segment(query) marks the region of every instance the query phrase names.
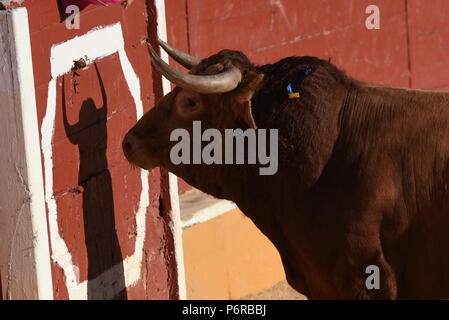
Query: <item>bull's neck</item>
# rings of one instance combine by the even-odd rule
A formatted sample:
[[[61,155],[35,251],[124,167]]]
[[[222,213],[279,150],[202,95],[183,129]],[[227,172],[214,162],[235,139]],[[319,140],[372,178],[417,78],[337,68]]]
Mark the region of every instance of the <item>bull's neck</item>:
[[[198,189],[219,199],[225,199],[235,202],[242,212],[247,216],[261,229],[263,233],[275,240],[276,233],[272,230],[276,228],[275,215],[266,215],[265,212],[282,213],[281,202],[277,201],[278,195],[272,191],[273,185],[278,185],[283,189],[278,192],[284,192],[287,190],[296,190],[294,183],[288,184],[284,175],[265,176],[259,175],[257,170],[246,165],[221,165],[211,166],[201,165],[202,168],[178,169],[174,168],[173,172]],[[298,197],[291,196],[289,201],[293,200],[297,201]]]
[[[191,185],[204,192],[212,195],[217,198],[230,200],[237,203],[241,203],[248,194],[247,189],[247,185],[249,180],[254,178],[245,165],[208,165],[203,164],[199,165],[187,165],[175,166],[169,169]]]

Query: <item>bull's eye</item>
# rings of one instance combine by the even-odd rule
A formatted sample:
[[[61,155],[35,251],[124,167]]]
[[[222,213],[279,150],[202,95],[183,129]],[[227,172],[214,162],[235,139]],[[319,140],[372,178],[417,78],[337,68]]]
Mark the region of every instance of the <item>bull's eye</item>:
[[[200,105],[195,98],[189,97],[187,97],[183,102],[181,106],[181,112],[186,115],[197,112],[200,108],[199,109]]]
[[[176,103],[177,107],[178,114],[183,117],[190,117],[198,115],[198,112],[202,111],[201,105],[202,107],[201,101],[198,95],[198,94],[190,92],[184,91],[178,95]]]
[[[187,105],[189,108],[195,108],[196,106],[196,101],[190,98],[188,98]]]

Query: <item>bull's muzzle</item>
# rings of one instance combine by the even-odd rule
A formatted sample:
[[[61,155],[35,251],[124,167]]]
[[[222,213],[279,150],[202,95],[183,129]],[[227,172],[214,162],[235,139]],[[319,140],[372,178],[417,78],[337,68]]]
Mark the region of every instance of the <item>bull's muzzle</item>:
[[[130,163],[135,164],[136,159],[136,153],[139,149],[140,143],[139,139],[131,132],[128,132],[124,138],[122,144],[122,148],[125,156]]]

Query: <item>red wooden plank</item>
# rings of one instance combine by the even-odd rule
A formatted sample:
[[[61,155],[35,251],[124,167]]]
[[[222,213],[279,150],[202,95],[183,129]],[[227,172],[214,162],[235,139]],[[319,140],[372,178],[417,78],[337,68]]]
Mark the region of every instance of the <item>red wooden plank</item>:
[[[54,197],[57,203],[59,234],[65,241],[73,260],[78,281],[91,280],[128,256],[134,253],[136,237],[135,213],[139,204],[141,191],[140,170],[131,168],[124,157],[121,148],[122,137],[137,121],[135,104],[123,75],[117,53],[97,61],[107,98],[107,113],[101,117],[98,112],[103,103],[100,85],[93,65],[78,71],[74,79],[71,75],[65,75],[67,116],[70,124],[79,124],[78,130],[68,134],[64,127],[62,112],[62,77],[57,80],[57,100],[54,135],[52,142],[53,154],[53,173]],[[135,1],[126,10],[118,4],[106,8],[91,6],[81,13],[80,30],[69,30],[59,20],[59,12],[55,1],[46,2],[30,0],[23,3],[28,9],[30,22],[32,54],[34,70],[39,128],[46,113],[48,85],[51,77],[50,62],[50,51],[52,46],[82,35],[94,28],[114,24],[120,21],[123,31],[126,53],[139,79],[144,111],[148,111],[155,101],[155,84],[145,41],[149,33],[155,33],[154,16],[148,18],[148,12],[153,13],[155,9],[149,10],[145,1]],[[140,280],[132,287],[118,295],[117,298],[140,299],[166,299],[176,297],[177,284],[173,245],[167,219],[161,217],[160,207],[161,177],[157,169],[149,173],[150,201],[146,216],[146,234]],[[54,295],[55,299],[65,299],[69,297],[65,284],[66,280],[61,268],[52,261]],[[76,80],[78,84],[76,94],[73,86]],[[76,136],[77,142],[69,141]],[[165,249],[161,251],[161,243]]]
[[[428,89],[437,89],[447,87],[449,83],[449,59],[448,55],[449,47],[449,2],[442,0],[434,0],[430,6],[428,1],[416,0],[408,0],[409,29],[410,47],[410,59],[412,74],[412,86],[417,88]]]

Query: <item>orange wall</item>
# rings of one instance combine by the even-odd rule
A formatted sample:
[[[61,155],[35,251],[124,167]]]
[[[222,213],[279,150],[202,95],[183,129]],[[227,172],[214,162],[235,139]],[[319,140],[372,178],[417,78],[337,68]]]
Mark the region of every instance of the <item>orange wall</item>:
[[[243,215],[237,208],[222,215],[203,223],[195,225],[184,230],[183,235],[184,259],[188,299],[236,299],[255,294],[273,286],[285,278],[279,254],[272,244],[255,226],[252,221]]]

